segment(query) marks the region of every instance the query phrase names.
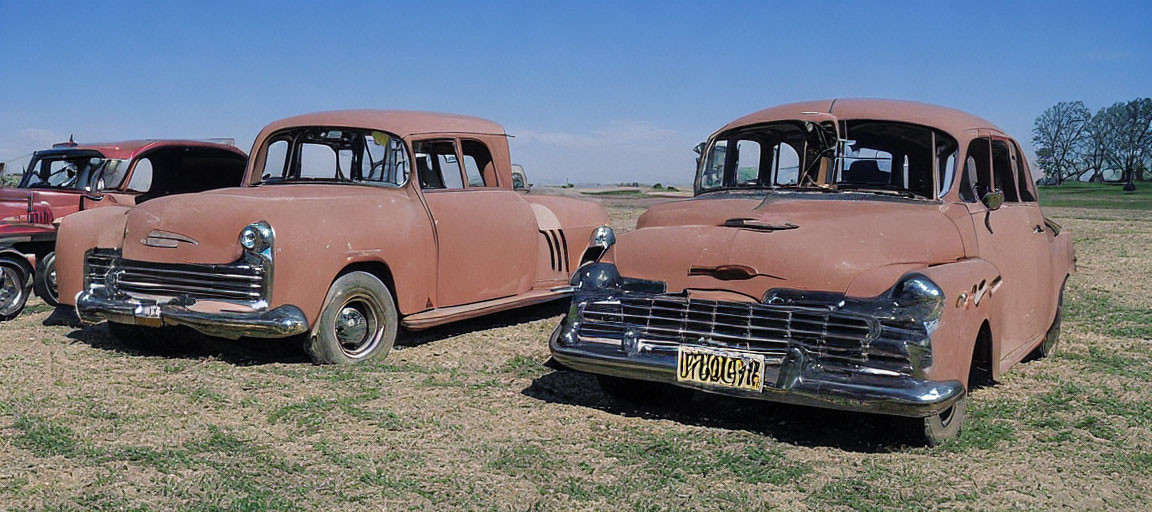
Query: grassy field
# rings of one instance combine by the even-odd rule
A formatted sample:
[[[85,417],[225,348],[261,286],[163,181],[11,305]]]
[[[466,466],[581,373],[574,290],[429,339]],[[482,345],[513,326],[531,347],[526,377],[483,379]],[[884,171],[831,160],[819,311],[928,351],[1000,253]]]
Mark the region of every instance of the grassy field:
[[[959,440],[938,448],[907,446],[888,418],[703,396],[674,408],[635,408],[605,397],[589,376],[546,368],[546,337],[562,315],[564,304],[552,304],[407,336],[384,363],[354,367],[316,367],[297,349],[272,342],[236,343],[205,339],[180,352],[133,351],[112,340],[103,327],[72,328],[42,305],[0,329],[0,508],[15,510],[478,510],[882,509],[1149,509],[1152,505],[1152,309],[1152,212],[1116,209],[1048,208],[1046,212],[1075,234],[1080,269],[1068,285],[1063,338],[1057,356],[1016,366],[1000,383],[971,394],[968,423]],[[628,230],[642,209],[624,198],[607,203],[615,225]]]
[[[1042,187],[1038,189],[1042,204],[1053,207],[1100,208],[1143,210],[1152,210],[1152,183],[1137,182],[1137,190],[1130,192],[1124,192],[1120,184],[1109,184],[1070,182],[1058,186]]]

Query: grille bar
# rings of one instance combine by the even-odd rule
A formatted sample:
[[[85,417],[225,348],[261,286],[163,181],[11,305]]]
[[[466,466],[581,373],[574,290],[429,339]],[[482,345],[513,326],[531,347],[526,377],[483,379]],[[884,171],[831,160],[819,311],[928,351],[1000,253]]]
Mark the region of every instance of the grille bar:
[[[231,264],[174,264],[136,261],[120,258],[117,253],[94,251],[87,254],[86,263],[90,283],[103,283],[109,272],[115,272],[113,292],[169,297],[187,297],[197,299],[239,301],[260,301],[264,296],[266,275],[261,267],[242,262]]]
[[[835,311],[830,308],[717,301],[670,296],[625,296],[618,298],[587,302],[580,310],[579,335],[587,337],[621,339],[630,332],[642,340],[680,344],[695,344],[703,337],[707,343],[777,355],[785,353],[792,346],[803,346],[808,352],[832,362],[855,364],[882,359],[898,359],[902,356],[887,350],[872,350],[871,345],[881,331],[880,326],[876,321],[860,315]],[[893,361],[894,366],[903,366],[902,361]]]

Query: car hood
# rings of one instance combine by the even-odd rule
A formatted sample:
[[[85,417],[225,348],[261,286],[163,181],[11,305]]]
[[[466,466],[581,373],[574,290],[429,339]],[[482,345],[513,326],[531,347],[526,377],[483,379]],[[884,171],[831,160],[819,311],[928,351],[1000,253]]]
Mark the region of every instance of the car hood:
[[[623,276],[667,282],[670,293],[686,289],[731,291],[758,300],[770,289],[781,288],[843,293],[854,296],[874,296],[889,288],[903,273],[930,265],[955,261],[965,256],[957,226],[941,212],[940,203],[882,198],[872,199],[859,194],[810,197],[757,197],[700,198],[657,205],[640,217],[637,230],[621,235],[612,255]]]
[[[346,218],[347,207],[357,204],[388,202],[390,195],[372,187],[309,184],[217,189],[199,193],[168,196],[141,203],[129,213],[124,232],[123,254],[125,258],[144,261],[175,263],[230,263],[240,258],[242,251],[238,242],[240,230],[252,222],[267,221],[276,233],[277,253],[286,245],[313,246],[340,243],[339,236],[351,219]],[[178,239],[177,248],[155,247],[143,243],[150,235]]]
[[[26,216],[28,212],[29,197],[32,197],[32,191],[24,189],[20,189],[12,187],[0,188],[0,220],[6,220],[13,217],[22,216]]]

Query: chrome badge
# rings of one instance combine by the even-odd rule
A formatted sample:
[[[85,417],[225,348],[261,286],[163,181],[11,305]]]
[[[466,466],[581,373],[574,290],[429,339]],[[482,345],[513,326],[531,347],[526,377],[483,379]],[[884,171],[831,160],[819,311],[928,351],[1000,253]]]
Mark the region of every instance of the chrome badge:
[[[158,230],[152,230],[145,239],[141,240],[141,243],[146,246],[162,248],[176,248],[181,242],[190,244],[194,246],[198,245],[198,241],[186,236],[170,232]]]

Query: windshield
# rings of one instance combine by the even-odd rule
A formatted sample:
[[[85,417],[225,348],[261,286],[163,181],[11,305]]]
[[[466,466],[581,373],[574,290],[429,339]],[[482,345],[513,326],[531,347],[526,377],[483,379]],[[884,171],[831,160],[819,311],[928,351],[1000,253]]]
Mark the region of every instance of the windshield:
[[[20,188],[90,190],[105,165],[107,161],[98,153],[90,151],[80,152],[37,154],[33,157],[18,186]]]
[[[921,198],[935,198],[937,193],[946,191],[954,172],[957,144],[951,137],[930,128],[896,122],[863,120],[842,122],[838,128],[841,140],[835,143],[836,132],[829,126],[800,121],[774,122],[725,132],[715,138],[700,166],[697,181],[697,191],[754,189],[882,194]]]
[[[409,171],[409,163],[404,144],[398,137],[384,132],[371,130],[318,127],[303,127],[280,132],[269,138],[263,147],[264,161],[259,184],[270,184],[309,181],[346,182],[390,186],[400,186],[407,182]]]
[[[791,187],[818,183],[820,174],[830,166],[835,136],[828,128],[810,122],[788,121],[770,123],[733,130],[719,135],[714,140],[701,166],[697,181],[698,191],[725,189]]]
[[[842,152],[834,182],[837,190],[886,191],[901,192],[924,198],[934,198],[937,190],[935,183],[940,182],[942,191],[948,190],[944,180],[951,181],[957,148],[956,141],[943,133],[926,127],[883,121],[848,121],[843,124]],[[934,171],[939,168],[940,176],[936,177]]]

